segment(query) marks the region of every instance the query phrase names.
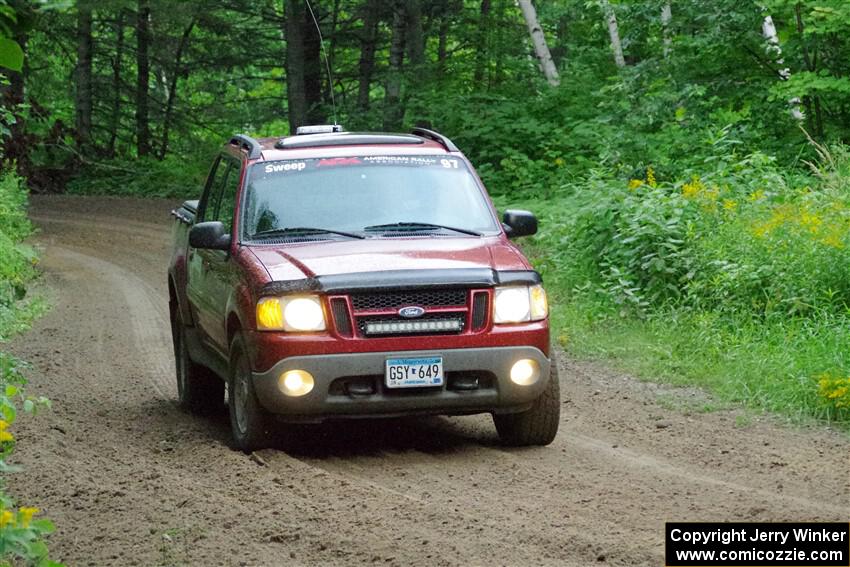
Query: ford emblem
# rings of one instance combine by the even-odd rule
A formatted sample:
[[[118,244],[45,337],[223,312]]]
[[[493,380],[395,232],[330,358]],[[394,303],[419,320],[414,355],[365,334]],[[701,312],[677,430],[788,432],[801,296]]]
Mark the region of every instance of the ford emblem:
[[[398,313],[400,317],[407,318],[416,318],[420,317],[425,314],[425,309],[421,307],[417,306],[406,306],[399,309]]]

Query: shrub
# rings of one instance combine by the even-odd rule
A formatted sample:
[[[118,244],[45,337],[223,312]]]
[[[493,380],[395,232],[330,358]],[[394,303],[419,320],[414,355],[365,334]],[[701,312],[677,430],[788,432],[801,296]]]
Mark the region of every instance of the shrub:
[[[209,167],[212,163],[214,153],[196,156],[172,155],[161,161],[153,158],[140,158],[133,160],[122,160],[118,159],[86,165],[74,178],[69,181],[66,187],[68,193],[86,195],[115,195],[151,198],[198,198]]]
[[[824,405],[840,412],[845,412],[850,411],[850,377],[838,375],[828,372],[816,376],[818,391],[821,401]]]
[[[703,152],[702,168],[691,168],[684,177],[664,177],[649,167],[634,169],[630,179],[607,167],[592,171],[579,182],[566,180],[552,200],[527,199],[525,203],[498,199],[499,205],[525,205],[541,214],[541,233],[524,244],[553,296],[553,317],[559,337],[568,337],[578,352],[617,358],[624,356],[656,377],[697,382],[728,398],[765,408],[835,420],[850,418],[842,376],[850,375],[850,275],[850,185],[844,175],[850,168],[850,151],[842,147],[831,148],[813,167],[814,176],[782,170],[772,158],[758,152],[743,156],[736,154],[736,145],[722,130],[707,137],[713,153]],[[821,380],[825,369],[834,369],[829,382]]]
[[[0,341],[21,330],[41,310],[42,304],[37,301],[26,301],[27,286],[37,275],[35,267],[37,258],[33,250],[21,243],[33,231],[26,215],[27,193],[23,180],[15,173],[14,168],[9,168],[0,173]],[[15,564],[19,561],[44,567],[58,564],[50,561],[44,537],[55,529],[49,520],[33,518],[40,512],[37,508],[25,506],[17,507],[6,491],[5,478],[0,478],[0,565]],[[0,351],[0,473],[19,472],[17,468],[7,464],[8,459],[15,449],[15,439],[11,429],[21,409],[26,413],[35,413],[40,407],[49,407],[50,403],[46,398],[31,398],[24,393],[25,380],[21,372],[22,362]]]
[[[33,250],[21,241],[30,234],[32,228],[26,215],[27,192],[23,182],[11,167],[0,174],[0,341],[19,328],[21,323],[29,319],[39,307],[38,303],[21,303],[25,298],[27,285],[36,275],[37,256]]]

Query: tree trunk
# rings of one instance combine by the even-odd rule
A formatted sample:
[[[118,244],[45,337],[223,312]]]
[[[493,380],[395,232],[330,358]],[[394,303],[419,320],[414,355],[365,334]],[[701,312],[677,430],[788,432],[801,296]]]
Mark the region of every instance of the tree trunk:
[[[445,66],[447,58],[447,48],[449,25],[449,18],[444,14],[440,19],[438,34],[438,47],[437,54],[438,68],[440,76],[439,79],[442,79],[445,72]]]
[[[183,32],[177,47],[171,72],[171,80],[167,90],[167,98],[166,107],[163,119],[163,130],[161,144],[159,154],[159,159],[163,160],[168,150],[169,134],[174,104],[176,100],[178,83],[179,78],[183,72],[182,65],[182,56],[196,23],[194,16]]]
[[[330,38],[328,52],[328,63],[327,68],[331,70],[331,74],[335,69],[336,49],[338,37],[338,29],[340,10],[340,0],[334,0],[332,13]],[[330,73],[326,80],[326,87],[324,93],[324,100],[328,103],[334,103],[333,90],[334,88],[333,77]]]
[[[556,40],[554,45],[550,50],[556,67],[561,67],[567,59],[568,51],[568,44],[567,40],[569,32],[569,16],[565,14],[558,19],[556,30]]]
[[[610,39],[610,43],[616,66],[621,69],[626,66],[620,38],[617,19],[614,11],[608,0],[600,0],[600,4],[604,12],[609,33]]]
[[[138,0],[138,7],[136,27],[137,43],[137,77],[136,100],[136,131],[137,153],[140,157],[150,153],[150,138],[148,104],[149,100],[149,90],[150,72],[149,57],[150,31],[149,27],[150,11],[150,5],[149,0]]]
[[[124,12],[122,8],[117,14],[115,36],[116,34],[115,56],[112,62],[112,85],[113,91],[112,112],[110,124],[110,136],[108,150],[110,156],[114,156],[116,152],[116,143],[120,121],[121,99],[121,70],[124,47]]]
[[[424,35],[422,21],[422,10],[419,0],[405,0],[406,30],[406,48],[410,63],[415,67],[421,66],[425,61],[425,48]]]
[[[304,85],[307,109],[307,124],[320,124],[326,120],[321,106],[323,101],[322,78],[327,71],[322,59],[322,46],[320,36],[312,16],[309,10],[304,10],[305,16],[303,20],[304,31],[303,36],[304,46],[303,51],[304,61],[303,65]]]
[[[291,134],[295,133],[298,127],[307,123],[307,101],[305,88],[304,65],[304,49],[303,24],[305,17],[305,12],[303,0],[286,0],[285,23],[286,53],[286,82],[288,105],[288,116]]]
[[[795,12],[797,31],[800,37],[804,62],[808,71],[811,72],[816,72],[816,62],[809,52],[807,44],[804,37],[804,26],[802,16],[801,6],[798,2],[795,7]],[[819,111],[819,105],[818,94],[813,97],[809,96],[803,97],[803,103],[805,110],[803,116],[807,123],[807,128],[809,132],[815,132],[822,129],[822,122],[819,130],[817,125],[814,121],[815,117],[821,112],[813,113],[812,108],[813,103],[812,98],[816,98],[817,107]]]
[[[8,110],[14,115],[14,122],[9,125],[10,134],[8,138],[0,138],[3,144],[3,151],[0,157],[7,161],[16,163],[18,173],[24,177],[28,177],[31,170],[30,147],[30,141],[26,135],[24,115],[21,111],[26,96],[25,87],[29,69],[27,53],[28,34],[25,27],[20,26],[13,30],[13,38],[21,48],[24,54],[23,65],[20,72],[7,69],[3,70],[9,84],[2,88],[3,94],[3,108]]]
[[[768,53],[775,58],[775,62],[780,66],[779,75],[781,79],[787,81],[790,77],[791,73],[789,67],[783,67],[784,62],[777,32],[772,18],[769,14],[763,17],[762,29],[763,35],[768,44]],[[799,98],[792,98],[788,102],[791,109],[791,113],[794,118],[799,121],[803,120],[804,116],[800,108],[801,102]]]
[[[816,135],[817,139],[822,140],[824,139],[824,124],[823,120],[821,100],[819,96],[815,96],[814,99],[815,115]]]
[[[506,45],[506,10],[513,10],[514,2],[506,0],[497,0],[494,12],[491,16],[491,20],[494,24],[492,27],[494,35],[493,48],[491,56],[495,61],[488,78],[488,82],[490,86],[498,86],[502,84],[505,78],[504,65],[503,46]]]
[[[480,15],[477,28],[475,41],[476,45],[474,80],[475,86],[478,87],[482,82],[484,78],[484,73],[489,61],[488,44],[488,36],[490,25],[491,0],[481,0],[480,7]]]
[[[544,33],[538,21],[536,11],[530,0],[518,0],[521,9],[527,25],[535,50],[536,54],[545,77],[551,86],[558,86],[561,82],[547,45]]]
[[[92,55],[93,49],[92,26],[92,12],[91,5],[87,2],[82,1],[78,4],[77,27],[77,62],[75,72],[76,85],[75,94],[76,129],[78,145],[82,147],[89,145],[91,141],[92,115]]]
[[[672,38],[671,27],[672,15],[672,11],[670,2],[666,2],[662,7],[661,18],[661,22],[663,34],[663,54],[664,58],[668,58],[671,52]]]
[[[358,108],[363,111],[368,110],[370,103],[371,82],[374,70],[377,35],[379,18],[378,13],[378,0],[367,0],[363,8],[363,29],[360,41],[359,76],[358,93]]]
[[[400,104],[402,76],[405,42],[406,17],[404,0],[396,0],[393,4],[393,16],[391,40],[389,58],[389,67],[387,75],[383,128],[386,132],[400,129],[403,117],[403,110]]]

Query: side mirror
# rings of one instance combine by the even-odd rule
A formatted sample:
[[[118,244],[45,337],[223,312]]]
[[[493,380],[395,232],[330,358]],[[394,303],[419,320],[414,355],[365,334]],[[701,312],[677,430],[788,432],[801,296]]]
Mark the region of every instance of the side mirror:
[[[222,222],[215,221],[197,223],[192,227],[189,233],[189,243],[191,247],[201,249],[229,250],[231,242],[231,235],[225,232],[225,228]]]
[[[514,238],[536,234],[538,227],[538,223],[534,214],[528,211],[522,210],[505,210],[503,217],[503,223],[509,238]]]

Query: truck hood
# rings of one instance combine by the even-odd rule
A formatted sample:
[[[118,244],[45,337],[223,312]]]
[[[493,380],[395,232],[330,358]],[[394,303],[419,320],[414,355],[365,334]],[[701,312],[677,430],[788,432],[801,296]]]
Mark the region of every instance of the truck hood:
[[[307,277],[396,270],[424,270],[470,268],[487,268],[495,270],[528,270],[530,266],[516,247],[504,238],[495,236],[478,238],[468,237],[376,238],[366,240],[326,241],[280,246],[251,246],[251,250],[265,267],[272,281],[281,281],[301,279]]]

